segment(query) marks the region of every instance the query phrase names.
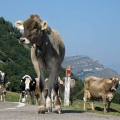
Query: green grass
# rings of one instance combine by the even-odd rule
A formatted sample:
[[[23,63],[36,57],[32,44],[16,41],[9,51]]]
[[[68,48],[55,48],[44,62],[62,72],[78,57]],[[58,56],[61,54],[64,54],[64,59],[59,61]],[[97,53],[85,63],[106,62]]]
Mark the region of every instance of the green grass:
[[[64,106],[63,100],[62,103],[62,108],[64,109],[76,111],[80,112],[84,112],[83,109],[83,101],[78,100],[74,100],[73,105],[71,106]],[[87,112],[95,113],[100,114],[104,114],[103,109],[103,103],[101,102],[96,101],[95,103],[94,101],[94,104],[95,110],[93,111],[92,112],[90,102],[87,103]],[[112,103],[111,102],[110,110],[111,111],[105,114],[109,115],[120,116],[120,104]],[[7,92],[6,101],[13,102],[18,102],[19,100],[19,93],[13,92],[8,92],[10,91]]]
[[[13,102],[18,102],[19,100],[19,95],[20,97],[19,93],[7,91],[6,96],[6,101]]]
[[[87,112],[95,113],[100,114],[104,114],[103,107],[103,103],[101,102],[96,101],[95,103],[94,101],[94,105],[95,109],[94,111],[92,110],[91,109],[91,105],[89,101],[87,104]],[[75,100],[72,106],[64,106],[62,103],[63,108],[66,109],[76,110],[77,111],[84,112],[83,109],[83,101],[77,100]],[[106,115],[109,115],[120,116],[120,104],[112,103],[111,102],[110,108],[110,112],[107,112]]]

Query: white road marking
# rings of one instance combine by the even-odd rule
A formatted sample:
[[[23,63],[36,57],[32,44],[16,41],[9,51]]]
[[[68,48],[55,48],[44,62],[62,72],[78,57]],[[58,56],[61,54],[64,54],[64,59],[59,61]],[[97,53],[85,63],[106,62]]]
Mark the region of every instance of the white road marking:
[[[9,108],[1,109],[0,111],[5,110],[10,110],[17,109],[19,106],[19,108],[25,106],[25,103],[22,103],[18,102],[20,103],[16,102],[13,102],[15,103],[19,103],[18,104],[18,105],[11,108]]]
[[[16,106],[14,107],[21,107],[25,106],[25,103],[22,103],[18,102],[20,103]]]

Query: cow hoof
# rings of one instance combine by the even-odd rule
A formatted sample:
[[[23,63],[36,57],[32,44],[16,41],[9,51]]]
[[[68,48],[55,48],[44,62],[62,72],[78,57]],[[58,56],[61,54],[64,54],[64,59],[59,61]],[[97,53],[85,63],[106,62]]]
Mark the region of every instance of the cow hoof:
[[[61,114],[62,114],[62,111],[60,110],[55,110],[54,113]]]
[[[48,108],[46,108],[46,112],[51,113],[52,113],[52,108],[50,107]]]
[[[58,105],[54,108],[57,109],[53,112],[56,113],[61,114],[62,112],[61,113],[62,110],[60,105]]]
[[[52,113],[52,108],[49,108],[48,111],[48,113]]]
[[[45,114],[46,110],[45,107],[41,106],[40,107],[38,111],[38,114]]]
[[[43,110],[39,109],[38,112],[38,114],[45,114],[45,110]]]

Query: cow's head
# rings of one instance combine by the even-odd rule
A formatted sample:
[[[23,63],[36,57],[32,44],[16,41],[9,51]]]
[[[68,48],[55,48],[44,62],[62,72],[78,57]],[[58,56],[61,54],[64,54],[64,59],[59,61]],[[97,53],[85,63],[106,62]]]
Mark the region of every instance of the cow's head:
[[[0,84],[5,84],[7,82],[6,77],[6,73],[5,73],[1,71],[0,72]]]
[[[117,90],[118,86],[120,81],[119,81],[118,77],[114,77],[111,79],[112,83],[111,91],[114,92]]]
[[[23,76],[23,77],[20,84],[21,89],[22,91],[26,90],[24,91],[28,90],[28,91],[32,89],[34,86],[34,89],[36,85],[36,81],[34,77],[27,75]]]
[[[34,16],[33,14],[29,16],[31,17],[29,18],[25,21],[18,20],[20,21],[15,22],[15,26],[19,29],[24,30],[24,34],[23,35],[20,39],[20,43],[23,44],[37,44],[39,40],[40,43],[40,39],[42,35],[44,30],[46,30],[48,26],[46,21],[42,20],[41,20],[39,16],[35,14]]]

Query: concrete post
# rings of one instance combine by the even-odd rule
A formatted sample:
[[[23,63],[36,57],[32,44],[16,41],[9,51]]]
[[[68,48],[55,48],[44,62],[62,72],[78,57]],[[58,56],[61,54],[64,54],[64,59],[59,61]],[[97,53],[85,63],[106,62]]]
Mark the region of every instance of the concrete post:
[[[65,81],[65,85],[64,98],[64,106],[69,106],[69,102],[70,94],[70,82],[71,76],[70,78],[71,70],[71,66],[66,66],[66,74]]]

